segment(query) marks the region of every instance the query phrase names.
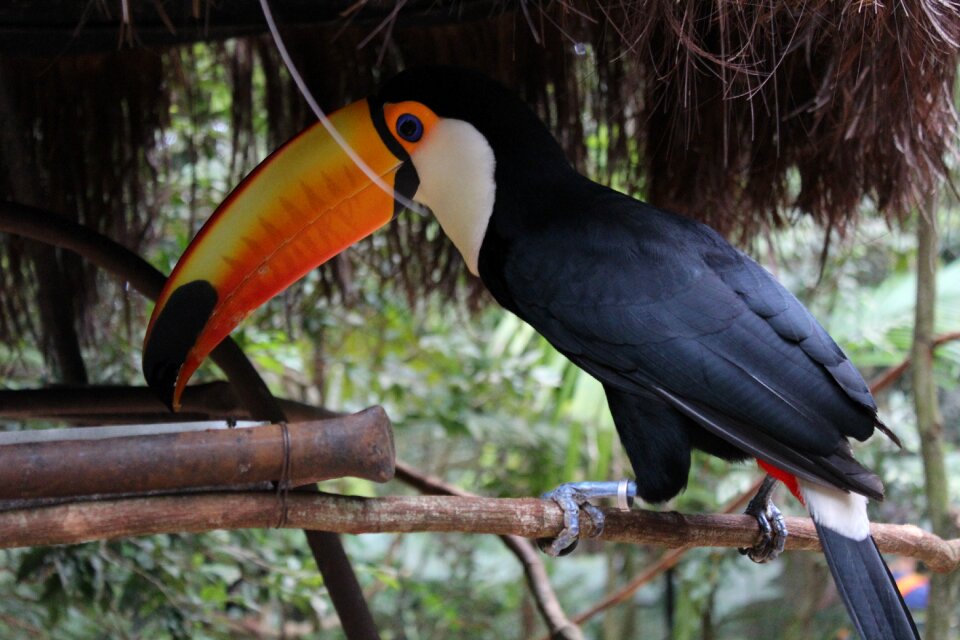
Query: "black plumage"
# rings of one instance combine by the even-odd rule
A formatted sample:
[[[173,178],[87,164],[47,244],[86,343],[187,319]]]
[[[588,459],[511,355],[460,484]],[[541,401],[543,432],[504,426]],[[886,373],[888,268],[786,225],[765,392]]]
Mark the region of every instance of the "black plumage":
[[[817,532],[840,595],[849,610],[859,612],[870,612],[872,615],[853,615],[851,619],[860,637],[867,639],[919,639],[919,633],[908,608],[898,590],[889,587],[897,582],[883,560],[874,540],[870,537],[860,540],[852,540],[816,522]]]
[[[846,438],[867,439],[880,424],[866,383],[839,348],[801,303],[766,271],[707,226],[651,206],[587,180],[569,165],[556,142],[522,103],[494,84],[466,76],[469,86],[450,88],[464,79],[462,71],[447,78],[429,73],[436,91],[459,99],[428,97],[440,116],[463,118],[476,126],[495,149],[497,198],[478,261],[481,278],[499,302],[531,324],[570,359],[604,383],[621,439],[633,464],[641,497],[659,501],[674,496],[686,482],[690,446],[730,459],[755,456],[805,479],[882,498],[882,485],[876,477],[853,460]],[[473,91],[478,99],[461,99]]]
[[[806,479],[856,491],[875,498],[883,497],[879,480],[852,460],[846,438],[867,439],[877,423],[876,407],[861,376],[809,312],[767,272],[705,225],[657,209],[589,182],[570,170],[572,175],[555,186],[536,225],[507,225],[502,233],[499,217],[511,215],[508,202],[496,207],[481,253],[480,274],[499,302],[530,323],[569,358],[618,393],[637,398],[612,402],[615,421],[636,473],[641,497],[662,500],[673,496],[660,490],[664,472],[676,476],[669,485],[680,490],[689,465],[664,467],[655,460],[666,446],[679,449],[694,446],[731,460],[753,455]],[[630,431],[654,429],[659,436],[644,435],[642,447]],[[670,457],[680,459],[690,453],[670,452]],[[658,439],[658,447],[647,446],[651,436]]]
[[[633,466],[641,498],[658,502],[676,495],[686,483],[691,446],[733,461],[754,456],[801,478],[883,499],[880,479],[853,460],[847,438],[867,439],[878,426],[877,408],[861,375],[805,307],[766,271],[713,230],[693,220],[661,210],[593,182],[576,172],[543,124],[516,96],[485,77],[459,69],[433,68],[402,74],[387,84],[377,101],[391,103],[413,98],[429,105],[438,116],[468,121],[486,138],[495,154],[496,201],[479,256],[479,275],[499,303],[531,324],[561,352],[604,384],[618,431]]]

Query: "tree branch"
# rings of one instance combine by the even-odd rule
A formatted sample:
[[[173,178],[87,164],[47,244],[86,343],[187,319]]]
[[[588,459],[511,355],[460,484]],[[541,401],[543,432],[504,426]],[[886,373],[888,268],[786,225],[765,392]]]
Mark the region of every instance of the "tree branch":
[[[58,386],[27,389],[0,389],[0,417],[21,420],[35,418],[58,419],[74,425],[91,423],[97,425],[184,421],[216,419],[254,419],[250,409],[242,403],[233,385],[223,380],[187,386],[181,399],[181,409],[173,415],[152,390],[144,386],[104,385]],[[277,397],[275,400],[289,421],[322,420],[342,415],[331,410]]]
[[[167,277],[135,253],[91,229],[48,211],[12,202],[0,201],[0,232],[8,232],[71,251],[130,284],[145,297],[155,300],[159,295]],[[239,390],[244,404],[256,418],[278,422],[286,419],[260,376],[235,341],[228,337],[211,352],[211,357]]]
[[[69,248],[127,279],[150,296],[155,296],[162,281],[162,275],[147,265],[137,256],[116,245],[105,238],[50,214],[10,203],[0,203],[0,230],[10,231]],[[533,549],[526,540],[523,547],[516,547],[511,541],[511,536],[504,536],[504,541],[523,563],[534,594],[549,626],[554,626],[544,610],[544,602],[557,601],[547,583],[548,598],[541,602],[535,580],[530,572],[539,566],[539,573],[546,575],[540,558],[535,552],[531,555],[525,552]],[[660,570],[675,563],[683,549],[671,553],[613,596],[633,590],[632,585],[642,578],[641,584],[656,576]],[[247,371],[252,371],[248,361],[238,364],[237,359],[247,360],[239,349],[233,349],[233,353],[225,354],[228,360],[232,358],[233,362],[221,364],[231,377],[241,377],[236,370],[246,365]],[[309,419],[330,416],[325,411],[303,405],[310,411],[299,411],[299,407],[283,406],[292,419]],[[873,384],[875,392],[901,375],[909,364],[908,360],[890,370]],[[426,489],[418,482],[416,473],[404,473],[398,466],[398,478],[431,493],[448,493],[449,487]],[[957,339],[959,334],[950,334],[934,339],[932,347]],[[211,398],[203,397],[197,404],[206,406]],[[577,622],[583,621],[593,610],[577,617]],[[672,553],[678,553],[676,558],[670,557],[671,562],[664,563]],[[561,620],[567,621],[558,605]],[[78,395],[70,399],[63,397],[67,405]],[[149,399],[143,398],[143,402],[149,406]],[[52,231],[50,227],[60,227]],[[78,413],[87,413],[81,409]]]
[[[925,206],[918,211],[917,230],[917,281],[912,353],[912,384],[917,425],[920,441],[920,451],[923,462],[925,497],[932,530],[939,535],[947,536],[957,534],[951,522],[949,480],[944,449],[944,427],[939,408],[938,387],[934,374],[934,326],[936,309],[939,236],[937,226],[938,197],[934,191],[929,197]],[[955,595],[957,581],[947,576],[933,576],[930,583],[925,632],[929,640],[945,640],[951,636],[952,619],[956,610]]]
[[[871,392],[875,395],[889,387],[909,369],[912,363],[912,357],[910,355],[897,365],[888,369],[869,382]],[[950,342],[960,340],[960,332],[948,332],[935,337],[930,341],[929,348],[931,354],[939,347]]]
[[[270,527],[276,520],[276,497],[273,493],[248,493],[147,497],[72,504],[0,513],[0,548],[72,543],[148,534]],[[322,494],[292,494],[287,497],[288,519],[285,527],[356,534],[377,533],[451,532],[521,536],[527,538],[555,537],[563,527],[563,515],[556,503],[535,498],[491,498],[448,496],[406,496],[368,498]],[[599,538],[613,542],[639,543],[668,547],[741,547],[753,545],[759,537],[755,519],[749,516],[726,514],[702,515],[636,510],[625,512],[605,508],[606,524]],[[937,572],[950,572],[960,568],[960,539],[946,541],[913,525],[873,524],[871,531],[881,551],[916,557]],[[787,517],[787,525],[791,533],[786,545],[788,550],[815,550],[820,548],[814,526],[808,518]],[[596,532],[589,517],[585,517],[581,527],[588,537]]]

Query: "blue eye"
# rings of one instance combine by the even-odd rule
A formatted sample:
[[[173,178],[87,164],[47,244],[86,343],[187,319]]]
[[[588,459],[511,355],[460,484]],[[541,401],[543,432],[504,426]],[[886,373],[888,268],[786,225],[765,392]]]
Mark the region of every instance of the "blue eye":
[[[405,140],[411,142],[415,142],[419,141],[423,134],[423,125],[419,118],[411,114],[403,114],[397,119],[396,126],[396,130],[398,135]]]

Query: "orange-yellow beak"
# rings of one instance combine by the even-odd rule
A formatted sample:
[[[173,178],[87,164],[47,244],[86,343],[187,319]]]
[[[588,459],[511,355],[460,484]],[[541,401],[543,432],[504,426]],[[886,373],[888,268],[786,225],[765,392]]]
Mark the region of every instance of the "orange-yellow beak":
[[[146,333],[143,360],[144,374],[149,384],[173,410],[179,406],[179,399],[187,381],[205,357],[251,312],[304,275],[391,220],[397,208],[393,195],[376,186],[355,164],[319,122],[296,136],[261,163],[222,203],[181,257],[158,299]],[[416,188],[416,175],[409,162],[404,162],[403,149],[382,136],[382,118],[366,99],[335,112],[330,118],[338,132],[382,181],[409,199]]]

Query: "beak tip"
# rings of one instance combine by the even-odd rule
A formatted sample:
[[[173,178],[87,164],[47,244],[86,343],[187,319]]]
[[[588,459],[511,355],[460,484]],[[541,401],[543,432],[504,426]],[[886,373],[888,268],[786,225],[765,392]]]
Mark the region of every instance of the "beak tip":
[[[148,385],[162,402],[171,412],[175,412],[179,403],[175,403],[175,389],[181,366],[171,361],[159,362],[154,361],[150,362],[145,357],[144,364],[144,375]]]
[[[179,407],[179,381],[190,353],[198,341],[210,317],[218,298],[216,291],[208,281],[196,280],[176,288],[155,315],[149,337],[144,347],[143,362],[144,376],[149,386],[172,412]],[[192,368],[186,374],[192,373]]]

